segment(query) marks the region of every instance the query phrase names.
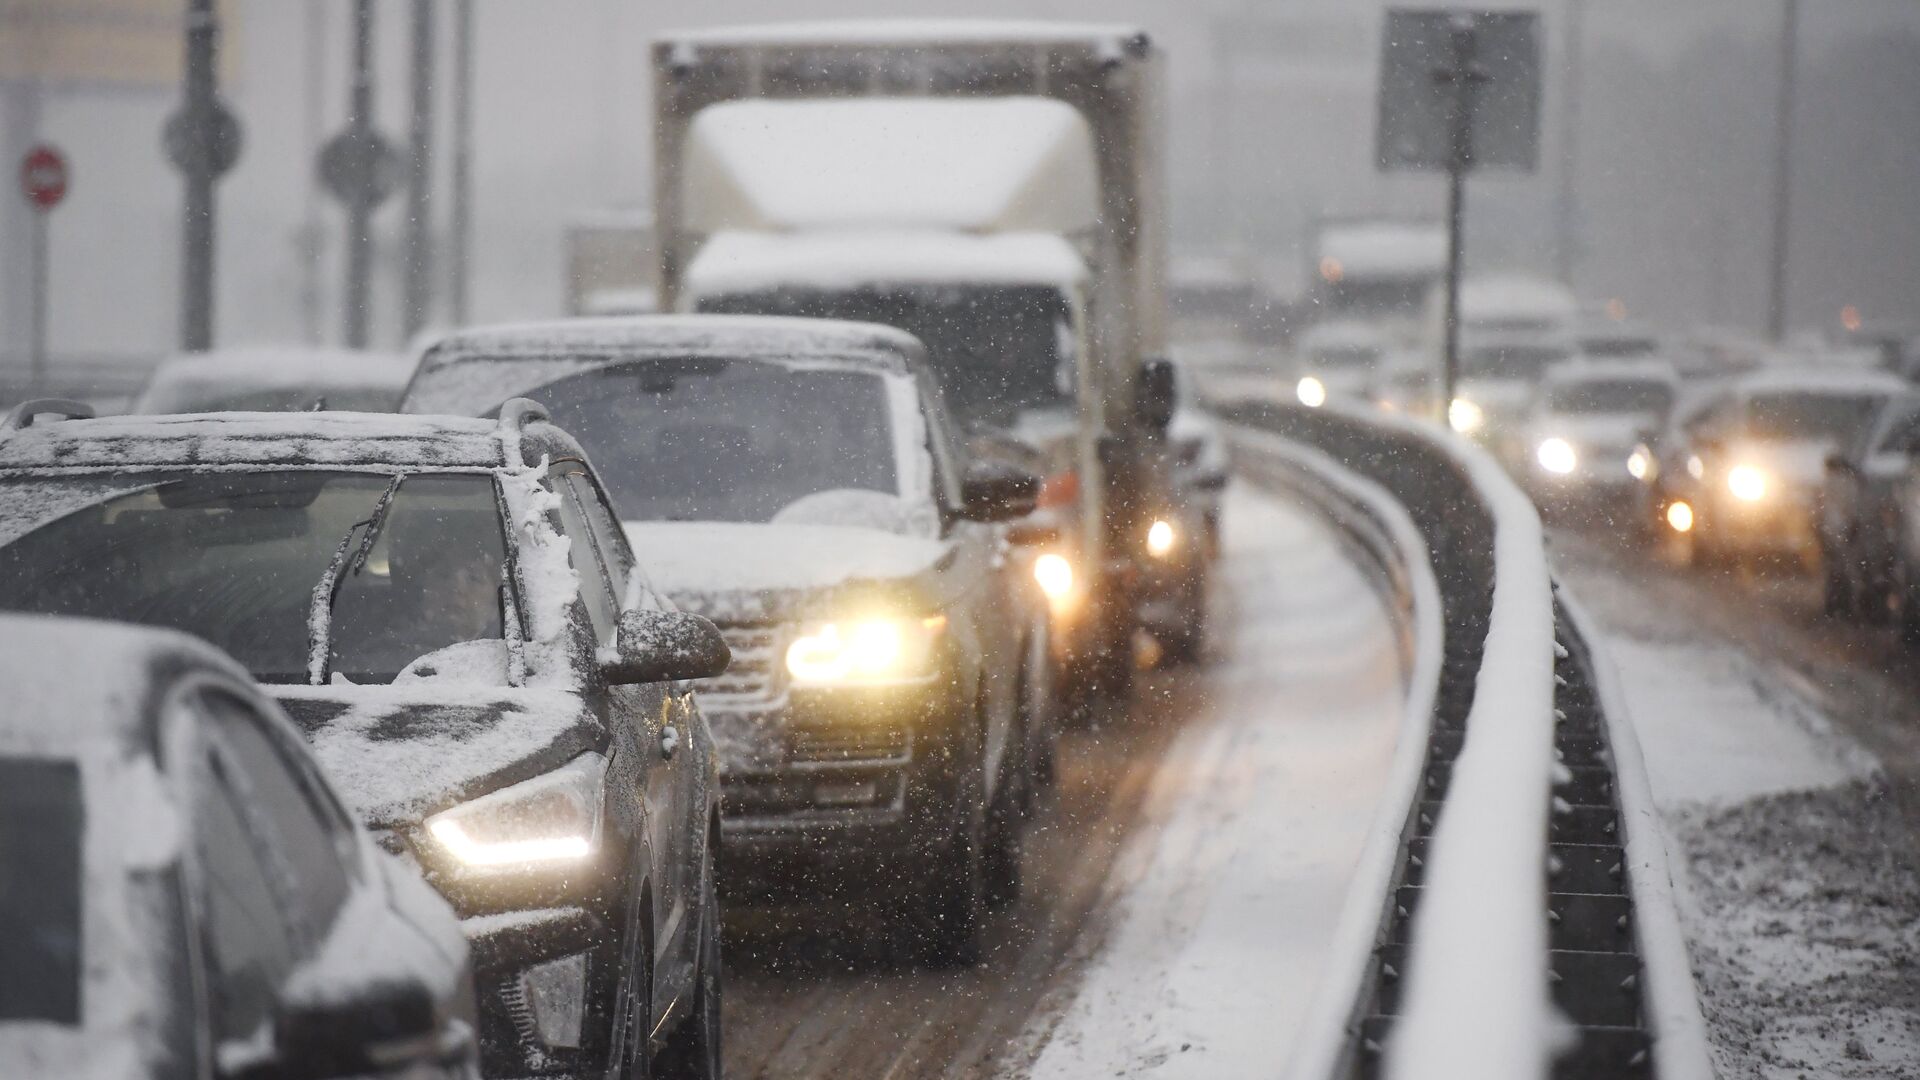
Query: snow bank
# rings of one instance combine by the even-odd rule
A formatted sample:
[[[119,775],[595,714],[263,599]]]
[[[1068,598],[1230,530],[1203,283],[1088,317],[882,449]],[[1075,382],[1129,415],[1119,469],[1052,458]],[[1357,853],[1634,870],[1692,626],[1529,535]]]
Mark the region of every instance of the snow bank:
[[[983,235],[953,231],[918,229],[875,229],[777,233],[729,231],[714,234],[687,267],[688,298],[788,287],[839,289],[881,285],[943,284],[1038,285],[1068,292],[1077,288],[1087,275],[1086,265],[1072,245],[1057,235],[1026,232]]]
[[[683,184],[687,228],[695,232],[741,229],[787,230],[870,226],[912,226],[985,231],[1022,230],[1071,233],[1095,226],[1101,205],[1097,163],[1090,126],[1072,105],[1046,98],[1008,97],[967,99],[899,98],[779,101],[745,100],[711,106],[696,116],[689,131]]]

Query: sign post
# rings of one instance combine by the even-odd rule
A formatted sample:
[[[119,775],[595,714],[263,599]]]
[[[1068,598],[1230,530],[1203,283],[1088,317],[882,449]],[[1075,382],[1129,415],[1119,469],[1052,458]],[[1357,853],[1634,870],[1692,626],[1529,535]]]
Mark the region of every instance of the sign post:
[[[186,17],[183,103],[163,127],[163,148],[184,179],[180,342],[183,351],[202,352],[212,347],[214,315],[214,286],[216,223],[215,184],[235,163],[242,147],[239,122],[218,95],[216,64],[219,36],[218,15],[213,0],[191,0]]]
[[[1465,176],[1480,168],[1532,171],[1536,165],[1540,71],[1534,12],[1411,11],[1395,10],[1388,13],[1382,62],[1376,149],[1379,168],[1386,171],[1445,171],[1448,176],[1448,245],[1444,311],[1444,343],[1435,412],[1445,420],[1455,399],[1459,372],[1459,294],[1463,241]]]
[[[354,10],[353,68],[348,125],[327,142],[319,154],[318,171],[322,186],[347,209],[346,270],[343,297],[343,343],[350,349],[366,348],[369,335],[369,287],[372,270],[371,218],[376,208],[392,194],[400,179],[398,158],[390,143],[373,127],[374,91],[372,56],[373,0],[356,0]]]
[[[30,380],[33,392],[38,394],[44,386],[47,367],[49,250],[48,237],[48,216],[65,197],[70,182],[66,159],[55,147],[41,143],[30,149],[20,163],[21,192],[32,207],[30,267],[31,289],[30,303],[31,315],[29,341]]]

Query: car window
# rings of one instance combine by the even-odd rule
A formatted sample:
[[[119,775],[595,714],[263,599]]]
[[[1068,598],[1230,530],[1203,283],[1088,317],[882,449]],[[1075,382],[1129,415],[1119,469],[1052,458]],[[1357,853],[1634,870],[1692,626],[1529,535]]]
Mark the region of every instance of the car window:
[[[620,609],[631,605],[652,608],[664,607],[659,594],[636,561],[632,550],[606,496],[591,473],[581,471],[568,475],[567,482],[592,534],[606,570]]]
[[[82,857],[85,823],[80,772],[76,762],[43,758],[0,756],[0,929],[0,1021],[35,1020],[71,1025],[81,1022],[82,942]]]
[[[577,461],[562,461],[553,467],[552,474],[560,505],[559,512],[564,533],[570,541],[569,558],[580,579],[580,592],[596,641],[602,644],[613,644],[620,602],[619,597],[607,572],[578,494],[567,479],[573,473],[584,474],[585,470]]]

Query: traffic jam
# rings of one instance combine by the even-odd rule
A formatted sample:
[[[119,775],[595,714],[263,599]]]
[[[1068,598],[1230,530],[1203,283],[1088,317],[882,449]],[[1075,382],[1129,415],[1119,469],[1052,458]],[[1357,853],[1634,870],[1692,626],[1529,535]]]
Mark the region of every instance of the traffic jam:
[[[293,5],[29,0],[0,14],[0,135],[21,187],[1,218],[0,519],[0,1076],[29,1078],[662,1077],[1872,1077],[1919,1071],[1920,691],[1920,232],[1912,188],[1871,170],[1873,204],[1805,196],[1859,250],[1833,283],[1775,271],[1749,304],[1720,239],[1713,282],[1609,252],[1668,212],[1572,157],[1637,110],[1633,77],[1663,54],[1640,27],[1566,3],[1468,14],[1326,3],[1305,14],[1204,13],[1136,3],[1144,26],[939,18],[758,22],[674,29],[689,14],[573,0],[551,13],[430,0]],[[1513,703],[1524,558],[1539,563],[1545,731],[1591,709],[1615,748],[1542,766],[1541,837],[1518,879],[1494,873],[1501,837],[1448,839],[1502,754],[1481,715]],[[1525,947],[1545,950],[1533,999],[1486,978],[1486,1032],[1449,1040],[1426,949],[1447,937],[1445,887],[1497,900],[1546,883],[1551,895],[1533,945],[1481,944],[1489,973]],[[1920,21],[1886,5],[1782,40],[1825,107],[1868,108],[1832,57],[1863,41],[1920,60]],[[1632,907],[1592,905],[1602,936],[1568,944],[1566,867],[1589,862]],[[1671,31],[1700,50],[1779,31],[1724,14],[1673,14]],[[1848,128],[1878,151],[1918,165],[1885,117]],[[1643,824],[1573,839],[1593,800]],[[1507,1032],[1534,1049],[1536,1070],[1460,1065],[1502,1058]],[[1599,973],[1610,1003],[1597,1014],[1569,972]],[[1876,95],[1920,99],[1919,63]]]

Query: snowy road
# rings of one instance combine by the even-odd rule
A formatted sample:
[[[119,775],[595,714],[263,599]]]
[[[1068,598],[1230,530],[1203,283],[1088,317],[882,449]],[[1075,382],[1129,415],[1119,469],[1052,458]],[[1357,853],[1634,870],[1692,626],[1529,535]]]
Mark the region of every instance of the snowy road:
[[[1645,550],[1561,531],[1553,539],[1558,570],[1602,623],[1644,749],[1656,802],[1674,839],[1684,926],[1722,1080],[1783,1080],[1805,1076],[1856,1078],[1920,1076],[1920,899],[1920,665],[1891,632],[1840,624],[1821,616],[1817,582],[1780,572],[1709,575],[1675,569]]]
[[[834,909],[826,916],[757,911],[732,920],[727,1030],[730,1074],[738,1077],[1233,1076],[1276,1072],[1315,983],[1358,848],[1384,784],[1405,693],[1393,625],[1383,604],[1326,527],[1302,512],[1242,487],[1229,496],[1227,548],[1216,593],[1218,638],[1212,663],[1149,676],[1131,714],[1065,740],[1061,788],[1027,851],[1027,895],[996,923],[988,963],[974,971],[940,974],[897,965],[858,911]]]

